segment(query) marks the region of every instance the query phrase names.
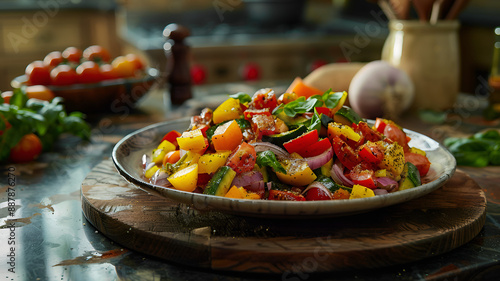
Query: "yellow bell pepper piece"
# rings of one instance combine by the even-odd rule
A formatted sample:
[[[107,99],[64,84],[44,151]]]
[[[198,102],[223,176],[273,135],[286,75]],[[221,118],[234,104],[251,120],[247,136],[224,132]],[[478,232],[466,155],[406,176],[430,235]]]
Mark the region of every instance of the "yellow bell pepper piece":
[[[242,114],[242,109],[241,109],[239,100],[233,98],[229,98],[216,108],[213,113],[213,122],[216,124],[220,123],[224,121],[235,119],[239,119]]]
[[[386,177],[387,175],[387,170],[385,169],[382,169],[375,171],[374,175],[377,177]]]
[[[203,155],[199,158],[198,165],[199,173],[215,173],[219,167],[223,166],[226,162],[228,157],[231,153],[231,151],[223,151],[219,152],[213,153],[208,153]]]
[[[359,185],[355,184],[352,189],[349,199],[362,198],[374,197],[375,195],[373,191],[373,190],[370,189],[361,185]]]
[[[313,182],[317,177],[308,165],[306,161],[299,159],[288,159],[281,162],[282,165],[285,169],[287,173],[285,174],[280,172],[276,172],[278,179],[284,183],[294,186],[305,186]]]
[[[259,195],[255,193],[249,192],[245,189],[242,187],[232,186],[230,190],[228,191],[224,197],[228,198],[239,199],[260,199],[260,197]]]
[[[194,129],[196,130],[189,131],[182,133],[181,137],[177,137],[177,141],[180,149],[197,152],[207,148],[208,147],[208,143],[203,135],[203,134],[200,129]]]
[[[384,157],[382,161],[379,165],[380,168],[385,169],[389,172],[396,177],[395,180],[399,180],[402,173],[405,165],[404,150],[402,146],[401,146],[396,142],[385,146]]]
[[[356,142],[362,137],[352,129],[352,127],[335,122],[333,122],[328,124],[328,134],[329,136],[333,135],[338,136],[343,135],[347,138],[352,140]]]
[[[152,162],[155,162],[158,166],[162,163],[164,158],[166,154],[167,153],[176,149],[176,146],[170,142],[166,140],[165,140],[160,143],[160,144],[154,151],[153,149],[152,158]]]
[[[329,111],[332,117],[340,108],[342,108],[347,98],[348,93],[345,91],[343,91],[343,94],[337,105]]]
[[[144,175],[145,177],[149,179],[150,178],[155,174],[157,170],[159,170],[160,167],[159,167],[155,165],[152,166],[152,167],[147,170],[146,171]]]
[[[176,163],[177,167],[176,171],[183,169],[194,164],[198,164],[200,158],[200,154],[191,151],[187,151],[185,155]]]
[[[426,156],[426,152],[422,150],[415,147],[411,147],[410,150],[410,152],[418,154],[425,156]]]
[[[198,164],[194,164],[182,169],[181,169],[176,172],[169,177],[168,176],[168,181],[173,185],[175,189],[184,191],[191,192],[195,190],[197,186],[198,174]]]

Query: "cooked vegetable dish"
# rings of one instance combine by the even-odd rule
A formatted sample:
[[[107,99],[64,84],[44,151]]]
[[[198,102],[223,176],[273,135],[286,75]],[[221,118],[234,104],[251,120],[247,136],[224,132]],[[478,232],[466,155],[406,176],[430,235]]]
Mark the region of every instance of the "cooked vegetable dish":
[[[150,154],[143,157],[144,178],[154,184],[189,192],[240,199],[301,201],[349,199],[377,196],[422,185],[421,180],[428,172],[431,164],[424,151],[408,146],[410,139],[399,125],[389,120],[377,118],[374,124],[370,125],[351,109],[344,105],[348,93],[328,91],[322,94],[309,95],[305,92],[287,92],[278,97],[272,89],[266,88],[258,91],[252,96],[242,93],[232,95],[214,110],[205,107],[200,115],[191,117],[190,126],[184,132],[168,131],[157,147]]]

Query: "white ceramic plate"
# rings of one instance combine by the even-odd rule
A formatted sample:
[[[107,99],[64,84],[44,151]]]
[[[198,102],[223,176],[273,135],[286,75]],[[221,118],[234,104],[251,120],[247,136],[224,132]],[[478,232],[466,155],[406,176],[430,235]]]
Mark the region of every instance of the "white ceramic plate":
[[[312,218],[341,216],[364,212],[408,201],[425,195],[441,187],[453,174],[456,168],[456,162],[453,156],[437,142],[427,136],[408,130],[404,130],[412,138],[410,146],[419,148],[427,152],[427,156],[432,164],[429,173],[423,180],[426,184],[418,187],[384,195],[366,198],[347,200],[311,201],[302,202],[257,200],[241,200],[186,192],[151,184],[142,179],[143,172],[140,158],[145,154],[149,154],[157,146],[164,134],[174,129],[180,131],[186,130],[189,124],[189,118],[179,119],[179,120],[155,124],[139,130],[126,136],[115,145],[112,154],[113,161],[119,173],[127,180],[143,190],[152,194],[172,199],[182,203],[189,204],[199,210],[213,210],[240,215],[262,217],[287,218],[293,219],[302,218]]]

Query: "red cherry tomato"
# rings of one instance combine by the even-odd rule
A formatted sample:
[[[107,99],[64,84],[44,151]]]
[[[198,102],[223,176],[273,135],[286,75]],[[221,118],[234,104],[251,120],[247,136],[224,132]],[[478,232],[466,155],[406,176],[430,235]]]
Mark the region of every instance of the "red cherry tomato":
[[[13,93],[12,91],[5,91],[1,93],[1,97],[3,98],[3,103],[9,104],[10,102],[10,98],[12,97]],[[0,117],[4,118],[1,115],[0,116]]]
[[[78,76],[74,69],[68,65],[62,64],[53,69],[50,73],[51,81],[53,85],[61,86],[65,85],[69,85],[77,83],[78,79]]]
[[[46,55],[43,61],[45,65],[49,67],[49,68],[53,68],[55,67],[64,61],[64,59],[61,52],[57,51],[53,51]]]
[[[27,66],[25,70],[25,74],[26,74],[28,81],[27,80],[28,85],[49,85],[51,81],[50,72],[50,71],[49,67],[45,65],[42,61],[34,61]]]
[[[228,158],[226,165],[232,168],[237,174],[245,172],[250,171],[254,168],[256,161],[257,156],[254,147],[245,142],[238,146]]]
[[[83,52],[83,58],[90,61],[98,62],[109,62],[111,59],[111,57],[108,50],[105,48],[99,45],[94,45],[87,47]]]
[[[112,65],[116,72],[120,78],[124,78],[133,77],[135,74],[136,67],[134,63],[130,61],[129,61],[123,56],[118,56],[112,61]]]
[[[305,195],[306,201],[314,201],[327,200],[331,200],[327,193],[323,190],[318,188],[312,188],[308,190],[306,196]]]
[[[116,72],[116,71],[111,64],[102,64],[100,67],[101,77],[102,75],[102,80],[111,80],[119,78],[119,76]]]
[[[103,78],[98,64],[92,61],[86,61],[82,63],[76,68],[76,72],[78,76],[78,82],[81,83],[95,83],[103,80]]]
[[[40,140],[37,135],[32,133],[24,136],[21,139],[10,151],[10,160],[15,163],[20,163],[29,162],[33,160],[39,156],[42,151],[42,145]]]
[[[127,54],[125,57],[126,60],[134,65],[136,71],[137,70],[141,70],[145,68],[145,64],[143,60],[137,55],[135,54]]]
[[[82,55],[82,51],[79,49],[75,47],[67,47],[62,53],[63,58],[67,60],[69,62],[79,63],[81,59]]]

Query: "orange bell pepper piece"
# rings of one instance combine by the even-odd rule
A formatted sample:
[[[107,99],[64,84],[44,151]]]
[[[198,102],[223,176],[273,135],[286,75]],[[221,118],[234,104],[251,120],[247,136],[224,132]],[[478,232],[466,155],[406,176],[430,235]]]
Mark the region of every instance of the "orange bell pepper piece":
[[[231,151],[237,147],[242,142],[243,136],[240,128],[235,120],[231,121],[217,127],[212,138],[212,142],[216,151],[230,150]]]

